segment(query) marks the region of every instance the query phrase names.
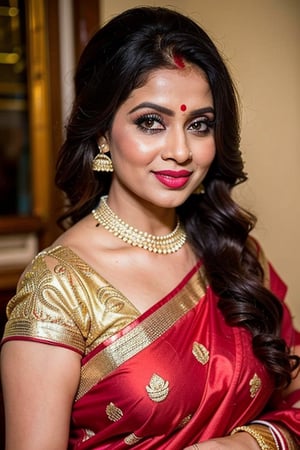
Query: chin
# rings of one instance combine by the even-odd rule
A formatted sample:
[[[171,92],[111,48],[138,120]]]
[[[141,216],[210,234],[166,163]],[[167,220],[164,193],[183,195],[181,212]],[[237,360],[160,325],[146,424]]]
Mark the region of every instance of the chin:
[[[192,193],[188,193],[184,195],[183,194],[179,195],[177,191],[176,195],[174,192],[172,196],[168,196],[165,198],[160,200],[160,202],[157,198],[157,201],[153,203],[164,208],[170,209],[171,208],[176,208],[182,205],[189,198]]]

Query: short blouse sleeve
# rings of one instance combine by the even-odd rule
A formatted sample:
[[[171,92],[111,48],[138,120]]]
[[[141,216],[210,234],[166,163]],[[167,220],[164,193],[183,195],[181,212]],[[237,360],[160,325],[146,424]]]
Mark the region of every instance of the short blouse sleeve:
[[[26,270],[18,285],[16,294],[9,302],[7,308],[8,319],[5,328],[2,344],[9,340],[28,340],[66,347],[83,355],[85,348],[85,338],[88,333],[89,323],[84,310],[84,292],[75,272],[70,265],[62,264],[48,252],[44,251],[37,256]]]

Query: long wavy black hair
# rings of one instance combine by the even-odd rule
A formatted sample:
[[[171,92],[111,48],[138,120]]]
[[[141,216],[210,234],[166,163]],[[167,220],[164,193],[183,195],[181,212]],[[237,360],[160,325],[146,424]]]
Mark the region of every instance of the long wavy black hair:
[[[108,193],[112,174],[92,172],[92,160],[98,152],[97,139],[110,131],[116,111],[133,90],[145,84],[150,72],[162,68],[176,68],[171,55],[177,55],[200,68],[205,72],[213,97],[215,113],[215,134],[216,156],[204,181],[205,195],[192,195],[177,210],[185,226],[189,240],[198,256],[203,259],[207,277],[213,290],[219,297],[219,307],[229,325],[246,327],[252,334],[253,348],[255,354],[264,364],[273,377],[277,388],[290,384],[292,370],[299,366],[299,358],[290,354],[285,342],[280,337],[282,307],[279,301],[263,284],[263,270],[258,261],[257,253],[250,244],[249,234],[255,225],[255,217],[235,203],[231,195],[232,187],[246,180],[240,149],[239,117],[236,92],[228,70],[216,47],[204,30],[193,21],[177,12],[162,7],[138,7],[126,11],[115,17],[94,35],[82,53],[75,76],[75,99],[72,112],[66,128],[66,139],[61,149],[57,165],[56,184],[67,196],[68,206],[60,219],[60,224],[72,225],[89,213],[99,201],[100,196]]]

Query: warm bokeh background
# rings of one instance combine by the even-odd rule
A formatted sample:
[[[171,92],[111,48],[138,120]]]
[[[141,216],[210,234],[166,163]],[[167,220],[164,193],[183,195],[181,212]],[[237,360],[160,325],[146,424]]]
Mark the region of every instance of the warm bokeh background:
[[[259,219],[255,233],[277,270],[289,286],[288,302],[296,318],[296,323],[300,329],[300,204],[299,200],[300,188],[300,61],[299,53],[300,35],[300,0],[209,0],[180,0],[169,2],[163,1],[101,0],[100,11],[101,24],[126,8],[143,5],[169,6],[192,17],[205,28],[226,58],[240,94],[242,105],[242,148],[249,177],[248,183],[237,190],[236,197],[246,206],[256,213]]]

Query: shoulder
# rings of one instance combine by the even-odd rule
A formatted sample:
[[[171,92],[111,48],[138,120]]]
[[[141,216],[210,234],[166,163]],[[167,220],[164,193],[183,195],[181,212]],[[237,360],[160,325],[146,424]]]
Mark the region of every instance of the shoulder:
[[[65,283],[70,284],[71,280],[70,275],[77,276],[78,268],[83,269],[83,264],[79,264],[79,259],[75,253],[67,247],[57,245],[45,249],[38,253],[26,268],[23,273],[17,285],[17,293],[24,289],[28,292],[31,288],[37,295],[39,292],[39,288],[47,285],[51,282],[54,288],[56,286],[62,288]],[[63,276],[68,272],[69,276],[65,280]]]
[[[7,308],[8,321],[5,328],[4,340],[19,339],[25,339],[51,343],[71,348],[81,353],[84,351],[85,345],[83,337],[88,331],[89,323],[86,317],[84,301],[86,295],[82,285],[78,264],[76,262],[76,256],[67,248],[56,246],[44,250],[38,254],[25,270],[18,284],[16,295],[9,302]]]

